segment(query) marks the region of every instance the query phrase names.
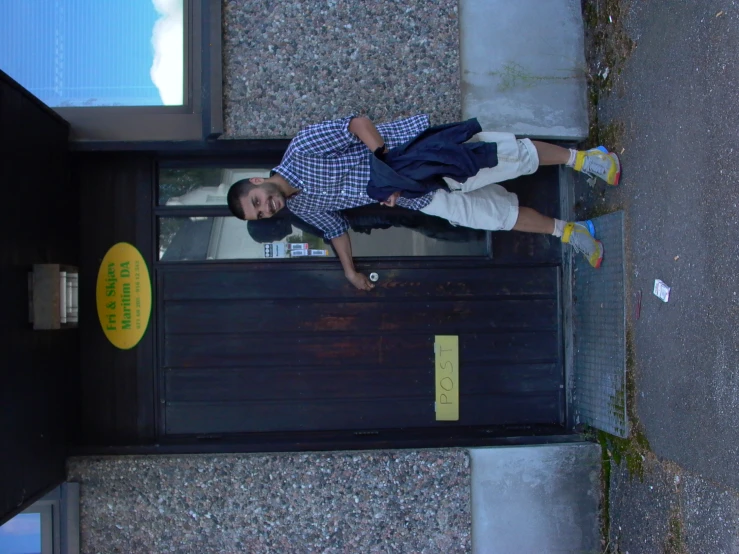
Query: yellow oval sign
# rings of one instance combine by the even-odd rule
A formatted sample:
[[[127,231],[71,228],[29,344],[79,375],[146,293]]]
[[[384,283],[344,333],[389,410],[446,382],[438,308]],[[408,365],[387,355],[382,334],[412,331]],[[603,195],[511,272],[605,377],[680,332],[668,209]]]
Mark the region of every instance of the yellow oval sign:
[[[103,331],[110,342],[119,349],[130,349],[137,345],[146,331],[150,317],[152,300],[152,289],[147,266],[139,251],[130,244],[122,242],[113,246],[106,254],[101,264],[97,278],[96,297],[98,315]]]

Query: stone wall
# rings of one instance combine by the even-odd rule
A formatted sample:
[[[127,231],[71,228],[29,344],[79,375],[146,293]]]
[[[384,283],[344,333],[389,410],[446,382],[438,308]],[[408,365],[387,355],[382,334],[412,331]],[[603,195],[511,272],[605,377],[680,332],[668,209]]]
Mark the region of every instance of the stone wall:
[[[375,2],[356,0],[224,0],[223,12],[224,138],[291,138],[303,125],[363,112],[378,122],[422,112],[430,114],[433,124],[459,120],[461,116],[459,53],[459,26],[457,0],[386,0]]]
[[[69,461],[68,480],[81,483],[81,533],[83,553],[206,553],[315,552],[331,553],[416,552],[449,554],[471,551],[470,471],[469,454],[463,449],[448,450],[344,452],[302,454],[155,456],[93,458],[74,458]]]

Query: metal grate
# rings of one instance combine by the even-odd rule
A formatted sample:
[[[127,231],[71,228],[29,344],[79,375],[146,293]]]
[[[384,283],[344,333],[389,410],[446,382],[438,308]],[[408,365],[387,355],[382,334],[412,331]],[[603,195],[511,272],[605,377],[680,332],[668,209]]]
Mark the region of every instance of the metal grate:
[[[623,212],[619,211],[593,220],[598,238],[605,246],[604,260],[600,269],[594,271],[582,256],[576,256],[574,264],[573,309],[574,337],[574,381],[573,400],[576,423],[586,424],[620,437],[627,437],[629,431],[626,406],[627,393],[626,386],[625,288],[624,223]]]

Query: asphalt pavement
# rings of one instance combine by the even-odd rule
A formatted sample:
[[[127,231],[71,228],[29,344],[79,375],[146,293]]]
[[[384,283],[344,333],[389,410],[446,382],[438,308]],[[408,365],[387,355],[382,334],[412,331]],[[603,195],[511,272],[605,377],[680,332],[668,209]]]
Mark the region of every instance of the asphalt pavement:
[[[584,209],[624,209],[626,215],[628,324],[632,332],[635,356],[636,408],[660,471],[647,476],[644,483],[631,485],[614,472],[612,536],[621,536],[621,553],[679,551],[665,545],[674,501],[685,530],[683,539],[688,552],[739,552],[739,274],[739,2],[730,0],[623,0],[621,5],[631,5],[622,24],[636,44],[610,94],[599,99],[598,114],[601,128],[621,129],[617,147],[624,168],[620,187],[605,191],[580,189],[580,196],[585,198]],[[655,278],[672,287],[668,303],[664,303],[652,294]],[[643,295],[639,320],[635,316],[633,295],[640,290]],[[639,503],[653,507],[654,525],[650,526],[649,510],[636,509]],[[672,501],[662,500],[663,491]]]

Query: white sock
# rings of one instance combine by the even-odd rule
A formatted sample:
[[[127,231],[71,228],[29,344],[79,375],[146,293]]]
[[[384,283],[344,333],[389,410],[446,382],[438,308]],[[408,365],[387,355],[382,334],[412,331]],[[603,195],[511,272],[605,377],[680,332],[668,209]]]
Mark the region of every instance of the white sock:
[[[563,234],[566,223],[565,221],[557,219],[554,219],[554,230],[552,234],[553,236],[561,238]]]
[[[576,159],[577,150],[575,149],[569,149],[569,159],[566,165],[569,167],[574,167],[574,166]]]

